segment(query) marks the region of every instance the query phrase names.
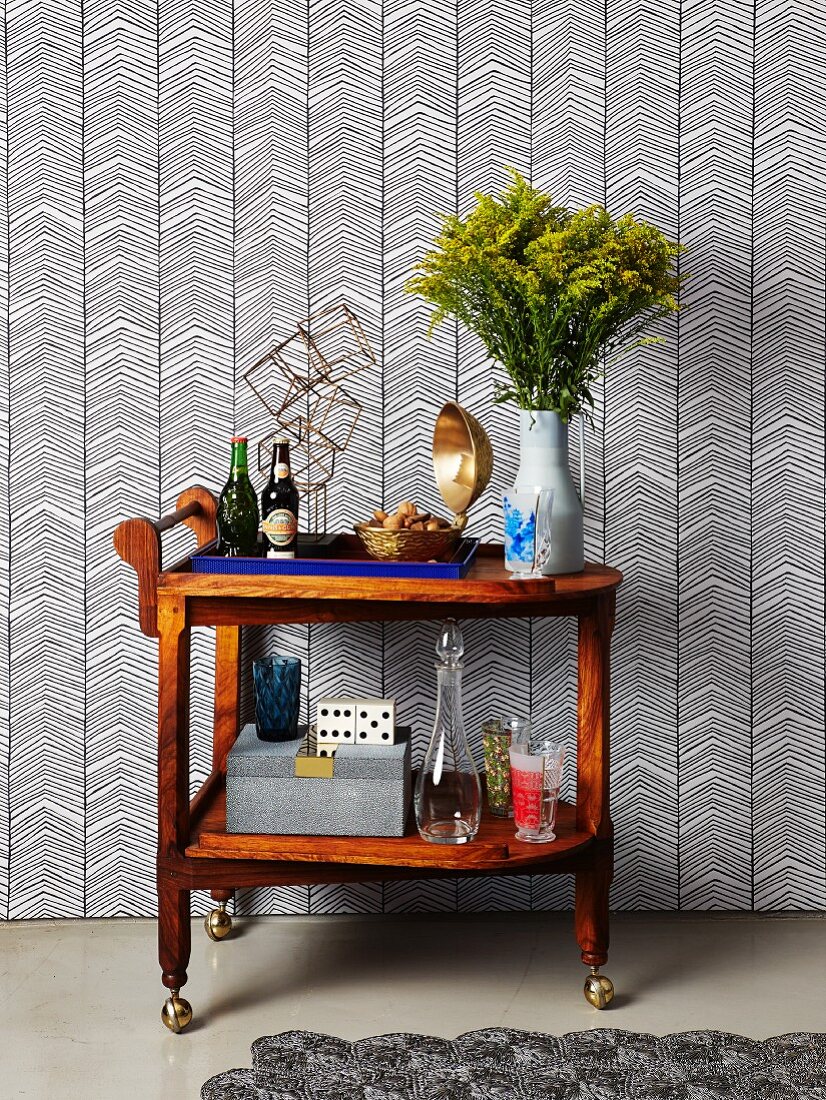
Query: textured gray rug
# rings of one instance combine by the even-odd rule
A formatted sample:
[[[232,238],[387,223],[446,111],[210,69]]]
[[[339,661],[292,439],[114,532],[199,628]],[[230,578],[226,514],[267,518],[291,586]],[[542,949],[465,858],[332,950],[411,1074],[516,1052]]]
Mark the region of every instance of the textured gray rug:
[[[235,1069],[210,1079],[202,1088],[201,1100],[617,1100],[622,1097],[637,1100],[798,1100],[826,1100],[826,1034],[790,1034],[760,1042],[721,1032],[701,1031],[658,1037],[607,1028],[558,1036],[500,1028],[472,1031],[452,1040],[400,1033],[352,1042],[299,1030],[259,1039],[252,1045],[253,1069]]]

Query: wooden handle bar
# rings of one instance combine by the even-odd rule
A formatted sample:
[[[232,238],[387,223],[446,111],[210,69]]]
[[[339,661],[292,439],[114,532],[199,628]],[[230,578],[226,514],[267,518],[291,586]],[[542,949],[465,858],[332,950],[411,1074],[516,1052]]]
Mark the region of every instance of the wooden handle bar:
[[[176,511],[155,521],[140,517],[126,520],[119,524],[114,533],[113,543],[119,556],[136,571],[138,579],[139,612],[140,630],[148,636],[158,638],[157,615],[157,583],[162,567],[160,534],[183,522],[196,534],[198,548],[216,538],[216,520],[217,502],[211,491],[201,486],[193,486],[178,497]]]
[[[193,500],[186,506],[178,509],[174,512],[151,522],[156,531],[160,533],[170,529],[186,519],[196,515],[200,515],[202,509],[199,502]]]

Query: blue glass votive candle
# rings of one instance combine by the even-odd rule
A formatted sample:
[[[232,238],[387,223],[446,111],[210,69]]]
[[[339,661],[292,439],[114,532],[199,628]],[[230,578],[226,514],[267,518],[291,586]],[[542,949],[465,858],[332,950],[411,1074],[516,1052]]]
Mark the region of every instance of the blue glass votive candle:
[[[253,661],[256,730],[259,739],[267,741],[288,741],[298,738],[298,721],[300,704],[301,662],[299,658],[276,656],[270,656]]]

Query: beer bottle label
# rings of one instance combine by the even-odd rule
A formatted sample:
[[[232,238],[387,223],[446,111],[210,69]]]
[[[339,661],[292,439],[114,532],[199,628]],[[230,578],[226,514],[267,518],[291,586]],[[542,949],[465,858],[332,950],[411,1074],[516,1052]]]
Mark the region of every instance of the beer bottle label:
[[[276,465],[276,476],[280,479],[290,477],[290,467],[288,463],[281,462]]]
[[[269,541],[274,547],[281,548],[287,546],[295,539],[298,525],[296,515],[288,509],[277,508],[270,512],[262,524],[262,530]]]

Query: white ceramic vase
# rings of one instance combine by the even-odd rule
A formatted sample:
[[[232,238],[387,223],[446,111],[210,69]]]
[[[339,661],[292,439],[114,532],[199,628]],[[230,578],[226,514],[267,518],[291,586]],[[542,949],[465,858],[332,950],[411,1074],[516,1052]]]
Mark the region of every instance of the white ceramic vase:
[[[584,567],[583,509],[569,466],[568,428],[554,411],[520,410],[520,463],[514,487],[517,492],[552,490],[554,494],[551,518],[551,555],[541,570],[545,575],[581,572]],[[528,570],[529,566],[514,563],[510,568]]]

